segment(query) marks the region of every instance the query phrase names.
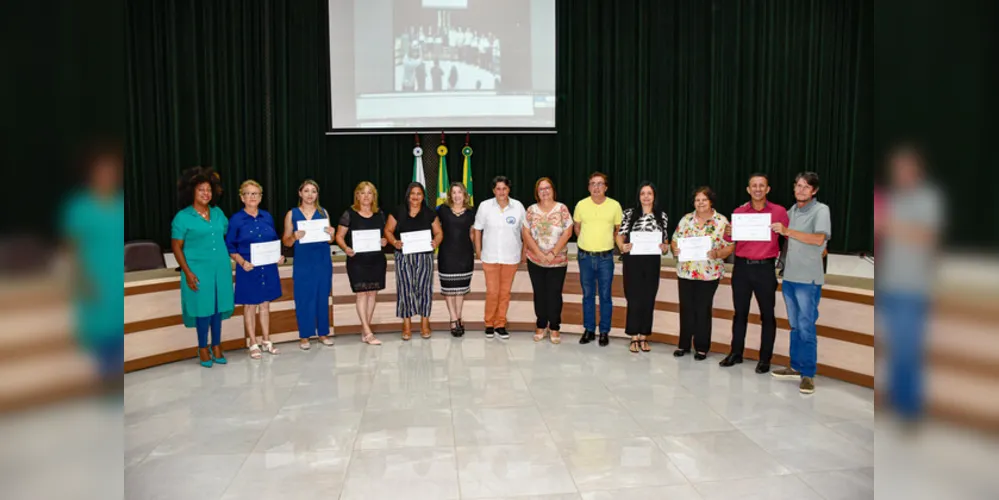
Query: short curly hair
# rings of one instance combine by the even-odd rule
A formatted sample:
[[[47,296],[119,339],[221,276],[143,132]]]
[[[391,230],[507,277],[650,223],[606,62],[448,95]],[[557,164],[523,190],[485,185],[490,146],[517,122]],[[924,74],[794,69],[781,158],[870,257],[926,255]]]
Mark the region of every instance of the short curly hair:
[[[213,206],[217,204],[222,194],[221,180],[219,175],[212,167],[199,167],[190,168],[184,171],[181,175],[178,181],[177,188],[178,206],[182,209],[193,204],[196,190],[201,184],[208,183],[211,187],[213,194],[209,204]]]

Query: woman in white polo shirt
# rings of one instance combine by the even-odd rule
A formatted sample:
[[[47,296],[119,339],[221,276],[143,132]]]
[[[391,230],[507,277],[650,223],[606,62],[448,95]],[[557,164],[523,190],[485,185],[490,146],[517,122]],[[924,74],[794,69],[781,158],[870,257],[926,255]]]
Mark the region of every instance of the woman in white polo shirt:
[[[486,280],[485,325],[485,336],[492,339],[494,333],[503,339],[510,338],[506,328],[507,320],[506,315],[509,305],[511,289],[518,265],[524,261],[524,254],[521,230],[526,214],[524,207],[519,201],[510,198],[510,180],[504,176],[497,176],[490,183],[494,198],[484,201],[477,210],[473,227],[475,231],[474,240],[476,255],[482,262]]]

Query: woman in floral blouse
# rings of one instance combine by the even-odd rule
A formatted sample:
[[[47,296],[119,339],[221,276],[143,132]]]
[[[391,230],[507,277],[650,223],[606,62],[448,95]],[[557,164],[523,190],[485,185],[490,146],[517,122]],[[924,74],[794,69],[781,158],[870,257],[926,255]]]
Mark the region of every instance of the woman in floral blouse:
[[[542,341],[548,333],[553,344],[560,343],[560,325],[562,306],[562,293],[568,263],[567,246],[572,233],[573,222],[567,206],[555,200],[555,192],[552,181],[548,177],[543,177],[536,182],[534,195],[537,202],[527,209],[522,232],[523,240],[527,248],[528,269],[534,292],[534,306],[537,319],[534,341]]]
[[[678,262],[677,267],[680,313],[680,337],[678,349],[674,352],[674,356],[681,357],[689,353],[693,338],[695,351],[695,360],[704,360],[710,350],[712,319],[713,299],[724,271],[724,260],[734,251],[734,245],[723,240],[725,229],[729,222],[727,218],[714,210],[715,195],[711,188],[704,186],[694,191],[694,203],[695,211],[684,216],[680,222],[674,234],[671,247],[674,256],[680,257],[679,241],[684,238],[699,237],[711,237],[711,249],[707,254],[708,259]]]

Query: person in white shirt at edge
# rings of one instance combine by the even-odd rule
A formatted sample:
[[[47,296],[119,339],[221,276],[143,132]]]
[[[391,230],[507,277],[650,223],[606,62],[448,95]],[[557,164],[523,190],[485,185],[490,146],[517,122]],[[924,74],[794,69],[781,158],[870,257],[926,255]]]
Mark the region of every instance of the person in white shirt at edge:
[[[476,257],[482,261],[486,282],[486,296],[484,321],[486,338],[491,338],[496,335],[503,339],[510,338],[506,328],[507,320],[506,315],[509,305],[512,285],[518,266],[526,261],[521,231],[526,215],[525,209],[520,202],[509,197],[511,184],[506,176],[497,176],[491,180],[491,188],[495,198],[484,201],[478,208],[473,226]]]

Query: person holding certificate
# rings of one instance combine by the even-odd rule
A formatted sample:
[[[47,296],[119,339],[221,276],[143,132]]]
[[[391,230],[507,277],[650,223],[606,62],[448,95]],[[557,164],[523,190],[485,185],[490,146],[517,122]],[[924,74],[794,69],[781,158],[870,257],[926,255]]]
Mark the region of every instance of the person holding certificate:
[[[534,307],[537,320],[534,341],[539,343],[549,334],[551,343],[560,344],[560,327],[563,304],[562,295],[568,263],[568,242],[572,234],[573,222],[568,207],[561,203],[555,201],[555,191],[551,178],[543,177],[536,182],[535,189],[536,204],[531,205],[526,212],[522,238],[527,249],[528,269],[534,293]]]
[[[452,336],[461,337],[464,333],[462,314],[464,296],[469,293],[471,280],[474,268],[474,250],[472,228],[476,212],[471,205],[471,200],[464,185],[459,182],[451,182],[446,202],[437,209],[443,236],[438,255],[438,274],[442,293],[449,311],[450,329]]]
[[[616,236],[616,243],[623,256],[624,289],[627,301],[627,315],[625,333],[631,336],[629,350],[633,353],[651,351],[647,338],[652,332],[656,296],[659,290],[661,257],[666,251],[668,219],[667,214],[659,208],[659,202],[655,186],[650,181],[643,181],[639,188],[635,206],[624,211],[622,215],[622,224]]]
[[[377,291],[386,289],[386,259],[382,249],[387,243],[383,233],[386,223],[384,213],[379,211],[377,190],[372,183],[365,181],[357,185],[353,194],[353,204],[340,217],[335,238],[337,244],[347,256],[346,267],[351,288],[356,296],[356,308],[362,327],[362,342],[372,345],[381,345],[381,341],[376,338],[371,328],[376,301]]]
[[[788,367],[773,371],[773,377],[799,381],[799,391],[804,394],[815,393],[814,381],[817,359],[817,339],[816,324],[819,314],[818,307],[824,282],[823,254],[831,234],[831,224],[829,207],[815,199],[819,186],[819,176],[813,172],[803,172],[796,176],[794,188],[796,203],[789,211],[789,224],[774,223],[771,230],[788,238],[782,288],[790,329],[790,363]]]
[[[772,231],[761,233],[760,227],[769,230],[772,223],[788,224],[787,210],[766,200],[770,189],[768,178],[765,174],[757,173],[750,176],[747,190],[752,200],[734,210],[732,224],[725,227],[725,241],[735,241],[735,261],[731,283],[735,313],[732,325],[732,339],[730,352],[719,364],[723,367],[729,367],[743,362],[743,353],[752,297],[755,296],[759,308],[761,320],[761,341],[759,359],[755,373],[763,374],[769,371],[776,335],[776,320],[774,312],[776,297],[777,282],[775,269],[780,250],[778,234]]]
[[[695,211],[687,214],[681,219],[673,236],[671,247],[673,254],[677,259],[676,269],[679,299],[680,334],[678,348],[674,353],[675,358],[690,354],[692,339],[695,352],[694,359],[698,361],[706,359],[711,346],[713,299],[725,270],[723,261],[734,251],[734,246],[724,239],[725,230],[729,223],[726,217],[714,210],[715,194],[710,187],[704,186],[695,190],[693,202]]]
[[[526,214],[523,206],[520,202],[509,197],[511,182],[505,175],[492,178],[491,186],[494,197],[483,202],[477,211],[474,226],[474,242],[477,256],[482,260],[486,283],[486,296],[484,316],[485,336],[491,338],[496,335],[503,339],[508,339],[506,314],[509,306],[512,285],[519,264],[524,261],[524,250],[522,238],[522,227]]]
[[[431,336],[430,317],[432,305],[433,252],[439,245],[443,237],[439,220],[435,212],[425,204],[426,195],[424,186],[417,182],[411,182],[407,188],[405,201],[398,207],[395,213],[389,215],[384,231],[385,238],[395,249],[395,272],[397,292],[396,312],[398,317],[403,319],[402,340],[411,340],[412,316],[421,315],[421,337],[428,340]]]
[[[282,240],[285,246],[294,247],[293,271],[295,311],[300,340],[300,350],[310,350],[310,338],[316,335],[325,346],[332,346],[334,341],[330,332],[330,297],[332,285],[332,262],[330,246],[334,232],[329,225],[329,214],[319,204],[319,186],[314,180],[305,180],[299,188],[299,206],[286,213]]]
[[[178,193],[179,205],[183,207],[175,216],[171,225],[171,247],[178,264],[182,270],[180,287],[183,323],[188,328],[195,327],[197,331],[200,364],[207,368],[227,362],[221,349],[222,321],[232,316],[234,308],[234,299],[230,259],[226,247],[225,236],[229,223],[221,209],[214,205],[221,192],[219,175],[209,168],[195,167],[184,172],[179,185]],[[211,334],[211,350],[209,350],[209,330]]]
[[[280,253],[280,240],[271,215],[266,211],[259,208],[262,196],[262,186],[254,180],[246,180],[238,189],[244,208],[232,216],[226,236],[226,245],[231,258],[236,262],[234,304],[243,305],[244,330],[250,340],[249,355],[252,359],[261,359],[261,347],[256,338],[257,313],[258,311],[263,338],[263,350],[276,355],[278,350],[269,339],[269,303],[282,295],[278,265],[284,263],[284,258]]]

